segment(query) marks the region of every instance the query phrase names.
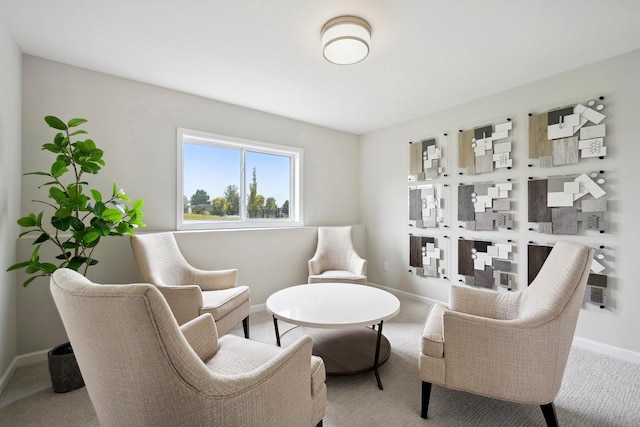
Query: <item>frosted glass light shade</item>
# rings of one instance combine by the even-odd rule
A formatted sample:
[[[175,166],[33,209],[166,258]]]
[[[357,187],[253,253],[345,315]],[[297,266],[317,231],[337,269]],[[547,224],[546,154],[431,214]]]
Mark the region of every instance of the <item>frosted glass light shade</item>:
[[[322,27],[322,45],[324,57],[330,62],[340,65],[347,65],[359,62],[366,58],[369,52],[371,32],[369,24],[361,18],[350,16],[341,16],[330,20]]]

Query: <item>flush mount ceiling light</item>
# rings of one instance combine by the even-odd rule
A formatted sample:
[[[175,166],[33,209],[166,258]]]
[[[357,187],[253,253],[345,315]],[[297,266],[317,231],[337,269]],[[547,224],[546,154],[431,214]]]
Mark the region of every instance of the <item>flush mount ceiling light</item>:
[[[330,62],[340,65],[348,65],[357,63],[366,58],[369,52],[369,47],[371,35],[371,30],[369,24],[364,20],[358,17],[352,16],[340,16],[330,20],[323,26],[321,34],[323,53],[324,57]]]

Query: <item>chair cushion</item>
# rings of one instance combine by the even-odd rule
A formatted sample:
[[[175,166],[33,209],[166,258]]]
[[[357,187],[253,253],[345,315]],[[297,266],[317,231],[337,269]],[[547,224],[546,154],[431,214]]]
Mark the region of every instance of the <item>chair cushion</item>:
[[[248,286],[238,286],[233,288],[211,291],[202,291],[203,305],[200,310],[200,314],[207,313],[211,313],[216,321],[217,320],[225,316],[238,307],[249,300],[250,296],[250,291]]]
[[[444,357],[443,317],[443,314],[446,307],[435,303],[432,307],[427,319],[421,335],[420,348],[421,353],[432,357],[436,357],[440,358]]]
[[[234,335],[226,335],[219,340],[220,348],[216,355],[206,362],[207,367],[213,372],[224,375],[233,375],[246,373],[251,371],[270,361],[282,351],[280,347],[238,337]],[[316,356],[312,356],[310,364],[311,386],[312,396],[321,390],[326,378],[325,366],[321,358]]]
[[[349,271],[341,270],[328,270],[320,274],[314,275],[309,275],[309,283],[333,282],[337,282],[360,283],[365,284],[368,276],[355,274]]]

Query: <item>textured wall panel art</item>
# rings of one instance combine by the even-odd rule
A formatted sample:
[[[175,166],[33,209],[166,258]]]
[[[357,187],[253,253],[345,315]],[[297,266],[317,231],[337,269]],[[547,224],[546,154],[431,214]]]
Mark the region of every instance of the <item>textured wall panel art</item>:
[[[410,267],[410,271],[421,277],[429,277],[447,279],[444,256],[445,256],[448,239],[439,237],[432,237],[409,235]]]
[[[473,175],[490,172],[500,168],[512,168],[512,159],[511,155],[512,149],[512,134],[513,124],[509,118],[506,122],[494,125],[487,125],[464,131],[459,130],[458,147],[458,162],[459,174]]]
[[[607,226],[606,212],[608,208],[607,203],[607,194],[604,188],[606,181],[603,171],[585,174],[541,179],[530,179],[528,183],[528,221],[531,225],[535,225],[539,233],[575,235],[582,231],[590,230],[605,233]]]
[[[424,139],[410,142],[410,168],[408,178],[409,182],[423,181],[437,178],[444,173],[443,150],[442,146],[446,143],[447,134],[444,134],[444,141],[440,141],[436,138]]]
[[[512,209],[515,205],[512,201],[513,185],[511,182],[501,182],[499,183],[478,183],[466,185],[460,184],[458,188],[458,214],[459,228],[464,228],[470,230],[492,231],[501,228],[511,230],[514,226],[514,222]]]
[[[510,241],[507,243],[497,243],[489,241],[458,239],[458,267],[459,281],[468,285],[486,288],[494,288],[494,285],[510,290],[514,287],[515,275],[514,263],[512,262],[514,249],[514,245]]]
[[[436,228],[442,226],[446,227],[444,217],[445,199],[443,194],[447,184],[436,184],[429,183],[415,186],[409,186],[409,225],[418,228]]]
[[[603,158],[608,151],[604,144],[606,125],[603,123],[606,117],[603,113],[605,106],[603,102],[604,96],[598,99],[552,110],[544,113],[529,115],[529,150],[530,166],[550,167],[578,163],[581,159],[590,158]]]
[[[610,259],[612,255],[607,255],[607,251],[604,245],[597,248],[592,262],[590,274],[587,281],[587,286],[584,299],[587,302],[598,305],[602,308],[605,308],[606,302],[606,291],[608,280],[609,268],[606,266],[608,257]],[[531,284],[537,275],[552,249],[552,245],[535,245],[530,243],[528,246],[528,284]]]

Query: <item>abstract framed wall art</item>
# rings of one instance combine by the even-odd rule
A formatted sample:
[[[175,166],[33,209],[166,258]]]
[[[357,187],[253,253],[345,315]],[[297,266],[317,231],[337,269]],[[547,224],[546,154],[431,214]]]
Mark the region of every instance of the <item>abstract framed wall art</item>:
[[[435,179],[444,174],[445,169],[443,155],[443,147],[446,143],[447,133],[441,139],[436,137],[418,140],[409,142],[410,146],[410,156],[408,182],[414,182],[425,181]]]
[[[458,226],[468,230],[491,231],[496,230],[500,228],[510,230],[514,228],[514,214],[512,210],[514,208],[513,197],[513,183],[510,181],[502,182],[463,184],[458,185]]]
[[[513,164],[513,160],[511,156],[512,150],[512,140],[513,122],[509,118],[504,123],[485,125],[468,130],[460,130],[458,137],[458,164],[459,174],[473,175],[491,172],[497,169],[505,168],[510,169]]]
[[[531,226],[530,230],[535,230],[541,233],[554,234],[575,235],[587,230],[605,233],[607,228],[607,193],[604,189],[606,182],[603,171],[595,171],[585,174],[571,175],[538,179],[531,178],[528,182],[528,221]]]
[[[515,246],[510,240],[505,243],[500,243],[484,240],[469,240],[461,238],[458,241],[458,269],[459,281],[471,286],[481,287],[491,289],[495,286],[508,290],[512,290],[515,286],[515,271],[513,259]]]
[[[417,276],[447,279],[447,274],[445,264],[445,253],[447,253],[448,239],[445,237],[431,237],[427,236],[409,235],[409,258],[410,272],[414,272]]]
[[[448,187],[448,184],[432,183],[427,183],[408,187],[409,195],[409,225],[420,229],[444,227],[448,227],[445,221],[445,191]]]
[[[537,114],[529,114],[529,166],[551,167],[577,163],[583,159],[594,158],[604,158],[608,152],[605,143],[606,129],[603,96],[583,103],[579,103]]]

